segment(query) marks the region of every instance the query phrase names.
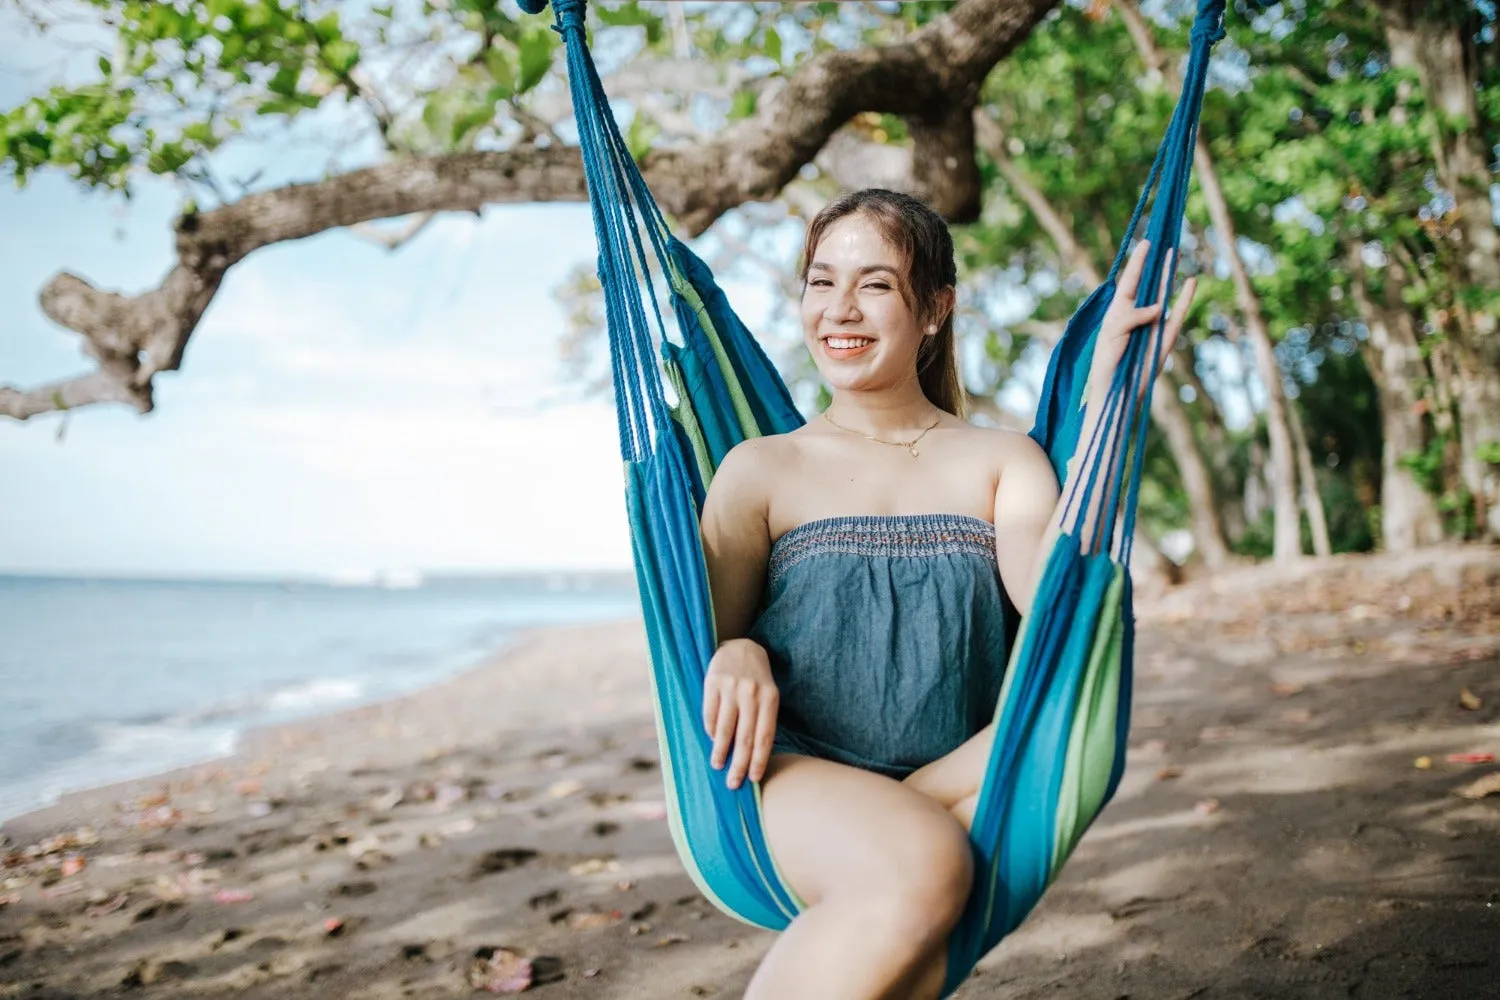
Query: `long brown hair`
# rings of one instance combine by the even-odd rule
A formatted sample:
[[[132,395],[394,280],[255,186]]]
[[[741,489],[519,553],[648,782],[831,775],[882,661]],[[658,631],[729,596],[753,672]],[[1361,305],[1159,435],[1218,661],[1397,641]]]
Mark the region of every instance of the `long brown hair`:
[[[903,293],[912,312],[924,327],[938,320],[939,292],[957,283],[953,241],[945,221],[933,209],[912,196],[885,189],[872,188],[849,193],[822,208],[807,229],[801,276],[804,284],[817,247],[831,225],[848,216],[862,212],[878,226],[883,236],[904,257],[906,274]],[[917,376],[925,397],[936,406],[962,419],[966,394],[958,370],[952,308],[941,319],[938,333],[924,336],[917,356]]]

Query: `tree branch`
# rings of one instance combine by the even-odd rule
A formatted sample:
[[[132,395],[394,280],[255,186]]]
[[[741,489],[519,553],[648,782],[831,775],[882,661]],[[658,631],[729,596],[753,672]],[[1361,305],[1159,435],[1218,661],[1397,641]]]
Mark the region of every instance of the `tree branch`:
[[[144,413],[152,408],[152,377],[180,365],[186,345],[229,268],[258,248],[391,217],[448,211],[476,212],[490,204],[582,201],[587,195],[578,149],[555,146],[472,151],[431,158],[403,158],[318,181],[257,193],[210,212],[184,214],[176,223],[177,262],[161,286],[131,297],[103,290],[72,274],[56,275],[40,294],[45,315],[84,336],[98,370],[29,391],[0,385],[0,414],[18,419],[99,402],[122,402]],[[1060,0],[968,0],[896,44],[825,53],[810,59],[763,99],[755,116],[724,129],[711,142],[650,152],[641,164],[648,186],[685,235],[698,235],[727,211],[745,202],[771,200],[817,155],[838,129],[860,111],[878,111],[905,116],[913,137],[911,186],[950,219],[975,217],[981,184],[973,153],[973,109],[984,77]]]

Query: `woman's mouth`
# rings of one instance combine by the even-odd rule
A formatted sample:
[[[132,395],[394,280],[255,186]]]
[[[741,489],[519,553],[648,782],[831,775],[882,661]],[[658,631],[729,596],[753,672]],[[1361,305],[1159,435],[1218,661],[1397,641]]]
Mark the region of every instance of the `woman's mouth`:
[[[875,342],[872,338],[853,336],[824,337],[822,342],[826,353],[830,357],[837,360],[846,360],[859,356],[872,347]]]

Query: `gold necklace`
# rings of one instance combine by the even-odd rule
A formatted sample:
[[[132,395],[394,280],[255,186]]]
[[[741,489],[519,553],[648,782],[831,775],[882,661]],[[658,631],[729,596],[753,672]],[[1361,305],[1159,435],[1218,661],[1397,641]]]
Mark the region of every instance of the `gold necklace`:
[[[821,415],[825,420],[836,428],[880,444],[906,448],[912,457],[920,457],[916,445],[925,437],[927,433],[938,425],[942,419],[941,414],[929,425],[910,441],[891,441],[847,427],[837,422],[824,410]]]

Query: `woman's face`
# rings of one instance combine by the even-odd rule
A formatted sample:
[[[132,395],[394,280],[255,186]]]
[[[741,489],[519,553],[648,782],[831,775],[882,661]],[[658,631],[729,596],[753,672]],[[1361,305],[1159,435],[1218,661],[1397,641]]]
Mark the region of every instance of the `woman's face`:
[[[858,211],[833,223],[823,234],[809,266],[801,306],[804,339],[822,377],[833,389],[866,391],[887,388],[914,379],[918,348],[925,334],[902,294],[906,279],[901,255],[888,243],[877,225]]]

